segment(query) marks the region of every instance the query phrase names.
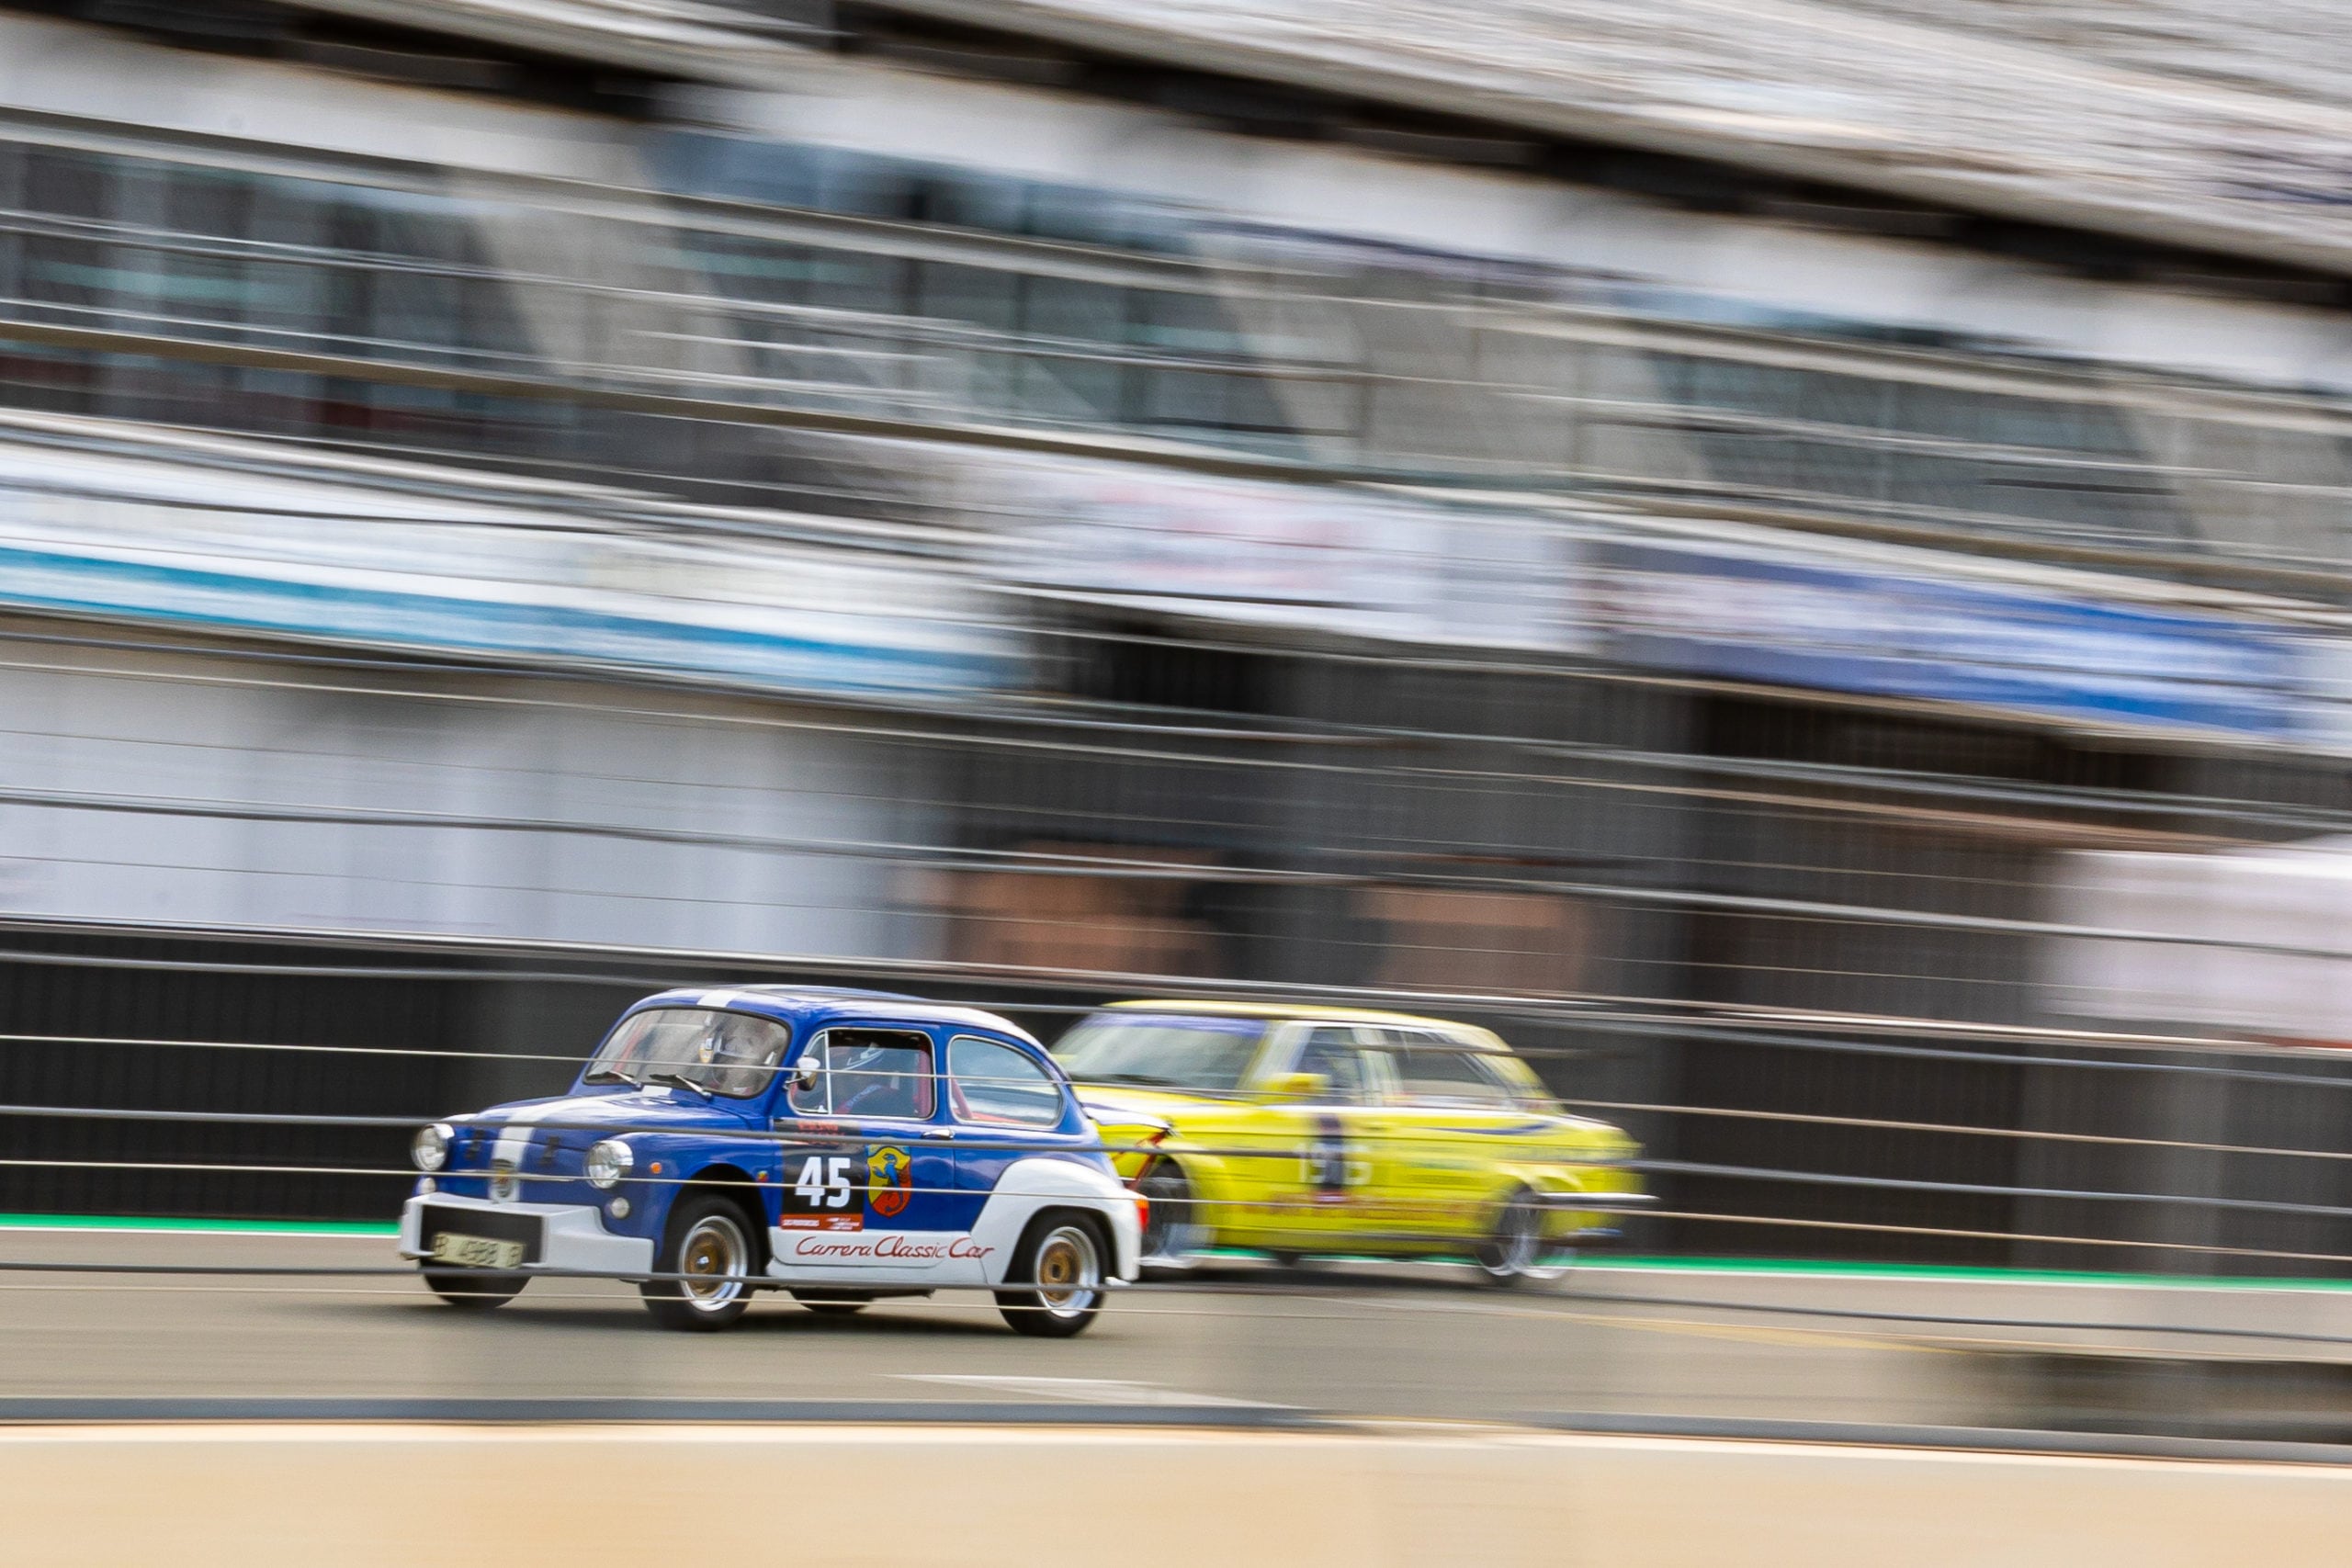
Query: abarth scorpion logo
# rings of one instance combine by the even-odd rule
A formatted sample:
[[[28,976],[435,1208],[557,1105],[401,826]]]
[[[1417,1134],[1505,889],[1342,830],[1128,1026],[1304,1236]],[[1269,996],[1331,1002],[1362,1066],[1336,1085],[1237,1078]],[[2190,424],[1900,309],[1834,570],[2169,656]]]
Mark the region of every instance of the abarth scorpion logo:
[[[894,1217],[905,1211],[912,1193],[911,1162],[906,1150],[894,1145],[870,1148],[867,1159],[868,1177],[867,1207],[874,1215],[886,1218]]]

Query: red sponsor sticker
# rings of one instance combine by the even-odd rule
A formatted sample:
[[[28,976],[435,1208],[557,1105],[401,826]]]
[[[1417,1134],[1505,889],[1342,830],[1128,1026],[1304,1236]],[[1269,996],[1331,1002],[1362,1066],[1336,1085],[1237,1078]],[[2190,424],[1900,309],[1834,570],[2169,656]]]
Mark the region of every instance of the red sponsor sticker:
[[[794,1213],[786,1213],[779,1218],[779,1229],[827,1232],[860,1232],[864,1225],[864,1217],[859,1214],[838,1215]]]

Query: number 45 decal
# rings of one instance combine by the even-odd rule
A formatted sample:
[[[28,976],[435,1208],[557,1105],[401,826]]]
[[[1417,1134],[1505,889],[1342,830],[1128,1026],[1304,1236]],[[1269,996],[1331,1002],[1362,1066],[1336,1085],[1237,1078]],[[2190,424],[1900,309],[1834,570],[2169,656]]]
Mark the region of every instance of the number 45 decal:
[[[840,1210],[848,1206],[854,1190],[849,1174],[851,1160],[847,1156],[811,1156],[805,1157],[792,1189],[800,1207],[811,1210],[824,1209]]]

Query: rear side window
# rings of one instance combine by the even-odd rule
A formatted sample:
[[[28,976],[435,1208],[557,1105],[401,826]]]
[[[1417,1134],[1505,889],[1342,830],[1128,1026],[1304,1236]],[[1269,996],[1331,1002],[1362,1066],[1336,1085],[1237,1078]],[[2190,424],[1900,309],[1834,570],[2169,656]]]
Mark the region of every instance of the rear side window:
[[[1510,1106],[1514,1098],[1497,1077],[1487,1072],[1475,1053],[1437,1047],[1392,1048],[1391,1060],[1403,1099],[1408,1103],[1464,1106]]]
[[[1065,1109],[1061,1088],[1046,1068],[1024,1052],[997,1042],[959,1034],[948,1045],[949,1077],[957,1119],[979,1124],[1055,1127],[1062,1122]]]

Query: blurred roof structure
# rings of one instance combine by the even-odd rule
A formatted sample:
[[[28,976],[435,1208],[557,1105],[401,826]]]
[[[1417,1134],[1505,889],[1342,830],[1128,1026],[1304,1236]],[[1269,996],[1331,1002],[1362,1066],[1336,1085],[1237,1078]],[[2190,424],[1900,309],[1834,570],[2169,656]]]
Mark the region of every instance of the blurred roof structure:
[[[791,46],[822,40],[826,30],[794,17],[786,6],[702,4],[695,0],[293,0],[300,7],[413,30],[447,34],[524,50],[689,79],[743,85],[770,84],[807,57]]]
[[[881,0],[860,14],[894,15],[1532,132],[1690,157],[1915,202],[2343,273],[2352,268],[2352,36],[2327,0]],[[831,35],[828,6],[792,0],[305,0],[305,7],[683,77],[742,85],[786,85]]]
[[[2352,35],[2337,0],[1826,0],[1842,8],[2007,40],[2091,62],[2177,78],[2186,84],[2235,85],[2266,95],[2352,105]]]
[[[2062,17],[2088,17],[2085,0],[2014,6],[1993,0],[888,0],[892,9],[1566,136],[1673,152],[1976,211],[2343,271],[2352,269],[2352,111],[2324,61],[2352,45],[2324,0],[2159,0],[2152,6],[2097,7],[2177,45],[2166,55]]]

